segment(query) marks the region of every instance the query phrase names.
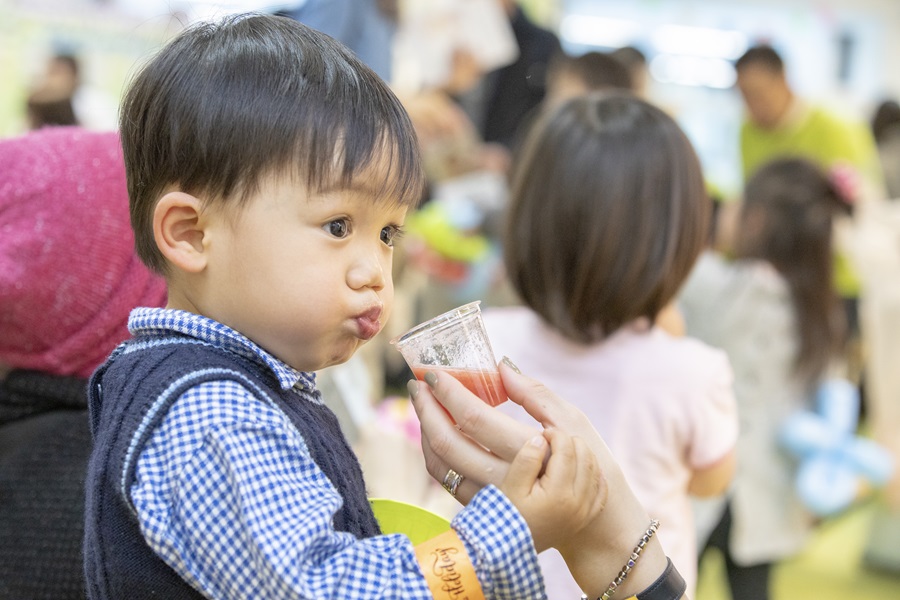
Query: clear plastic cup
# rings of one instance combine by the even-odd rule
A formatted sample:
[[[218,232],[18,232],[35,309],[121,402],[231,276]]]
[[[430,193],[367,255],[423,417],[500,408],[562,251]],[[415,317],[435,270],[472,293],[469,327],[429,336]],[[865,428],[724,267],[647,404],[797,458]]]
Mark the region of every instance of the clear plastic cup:
[[[507,395],[501,379],[491,345],[484,326],[480,309],[480,301],[475,301],[442,314],[415,327],[390,342],[400,351],[416,378],[421,380],[427,371],[445,371],[461,382],[467,388],[491,406],[495,406],[507,400]]]

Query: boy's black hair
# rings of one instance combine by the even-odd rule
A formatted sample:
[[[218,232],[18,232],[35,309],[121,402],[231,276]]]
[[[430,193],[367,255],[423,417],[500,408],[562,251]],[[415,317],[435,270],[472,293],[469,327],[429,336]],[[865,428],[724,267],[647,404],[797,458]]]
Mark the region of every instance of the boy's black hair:
[[[159,197],[171,186],[202,198],[205,203],[243,204],[256,190],[263,177],[274,174],[297,178],[314,191],[351,184],[356,176],[375,165],[386,165],[388,174],[378,195],[400,204],[414,204],[420,199],[424,183],[417,141],[407,113],[385,83],[339,42],[292,19],[270,15],[238,15],[219,22],[194,25],[171,41],[137,74],[125,96],[120,115],[120,129],[126,165],[132,222],[138,255],[151,269],[164,274],[167,266],[155,243],[152,230],[153,212]]]

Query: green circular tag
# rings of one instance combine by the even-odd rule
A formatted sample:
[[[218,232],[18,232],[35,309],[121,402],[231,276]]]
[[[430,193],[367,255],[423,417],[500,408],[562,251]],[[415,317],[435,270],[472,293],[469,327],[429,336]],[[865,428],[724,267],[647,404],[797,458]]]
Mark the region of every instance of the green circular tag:
[[[369,501],[383,534],[397,533],[406,535],[411,541],[413,545],[417,545],[434,537],[450,529],[450,521],[426,509],[407,503],[381,498],[374,498]]]

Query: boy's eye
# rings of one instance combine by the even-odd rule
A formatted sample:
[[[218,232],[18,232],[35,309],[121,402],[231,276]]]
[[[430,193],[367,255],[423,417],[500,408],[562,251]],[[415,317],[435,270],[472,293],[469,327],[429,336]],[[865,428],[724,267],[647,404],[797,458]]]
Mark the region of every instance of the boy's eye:
[[[326,226],[327,231],[333,236],[339,238],[345,238],[349,233],[349,222],[345,219],[336,219],[336,220],[329,222]]]
[[[386,226],[381,231],[380,237],[382,242],[388,246],[393,247],[395,242],[402,236],[402,232],[400,228],[396,226]]]

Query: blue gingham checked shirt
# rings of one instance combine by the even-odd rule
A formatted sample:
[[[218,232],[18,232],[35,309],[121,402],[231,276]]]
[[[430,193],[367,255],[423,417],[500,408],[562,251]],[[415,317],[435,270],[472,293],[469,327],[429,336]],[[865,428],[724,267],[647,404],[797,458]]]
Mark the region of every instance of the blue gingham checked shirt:
[[[314,463],[299,432],[272,401],[233,381],[214,381],[196,385],[176,401],[140,453],[130,494],[144,537],[152,549],[180,575],[210,598],[248,599],[275,598],[405,599],[432,598],[409,541],[404,535],[387,535],[361,540],[332,528],[332,516],[342,501],[333,486]],[[545,598],[543,582],[529,530],[518,511],[498,489],[488,485],[454,518],[453,525],[465,545],[487,598],[518,599]],[[132,311],[128,326],[135,339],[151,344],[167,333],[184,334],[249,358],[275,373],[283,389],[315,389],[315,375],[292,369],[237,332],[210,319],[182,311],[142,308]],[[311,401],[308,393],[297,393],[297,401]]]

